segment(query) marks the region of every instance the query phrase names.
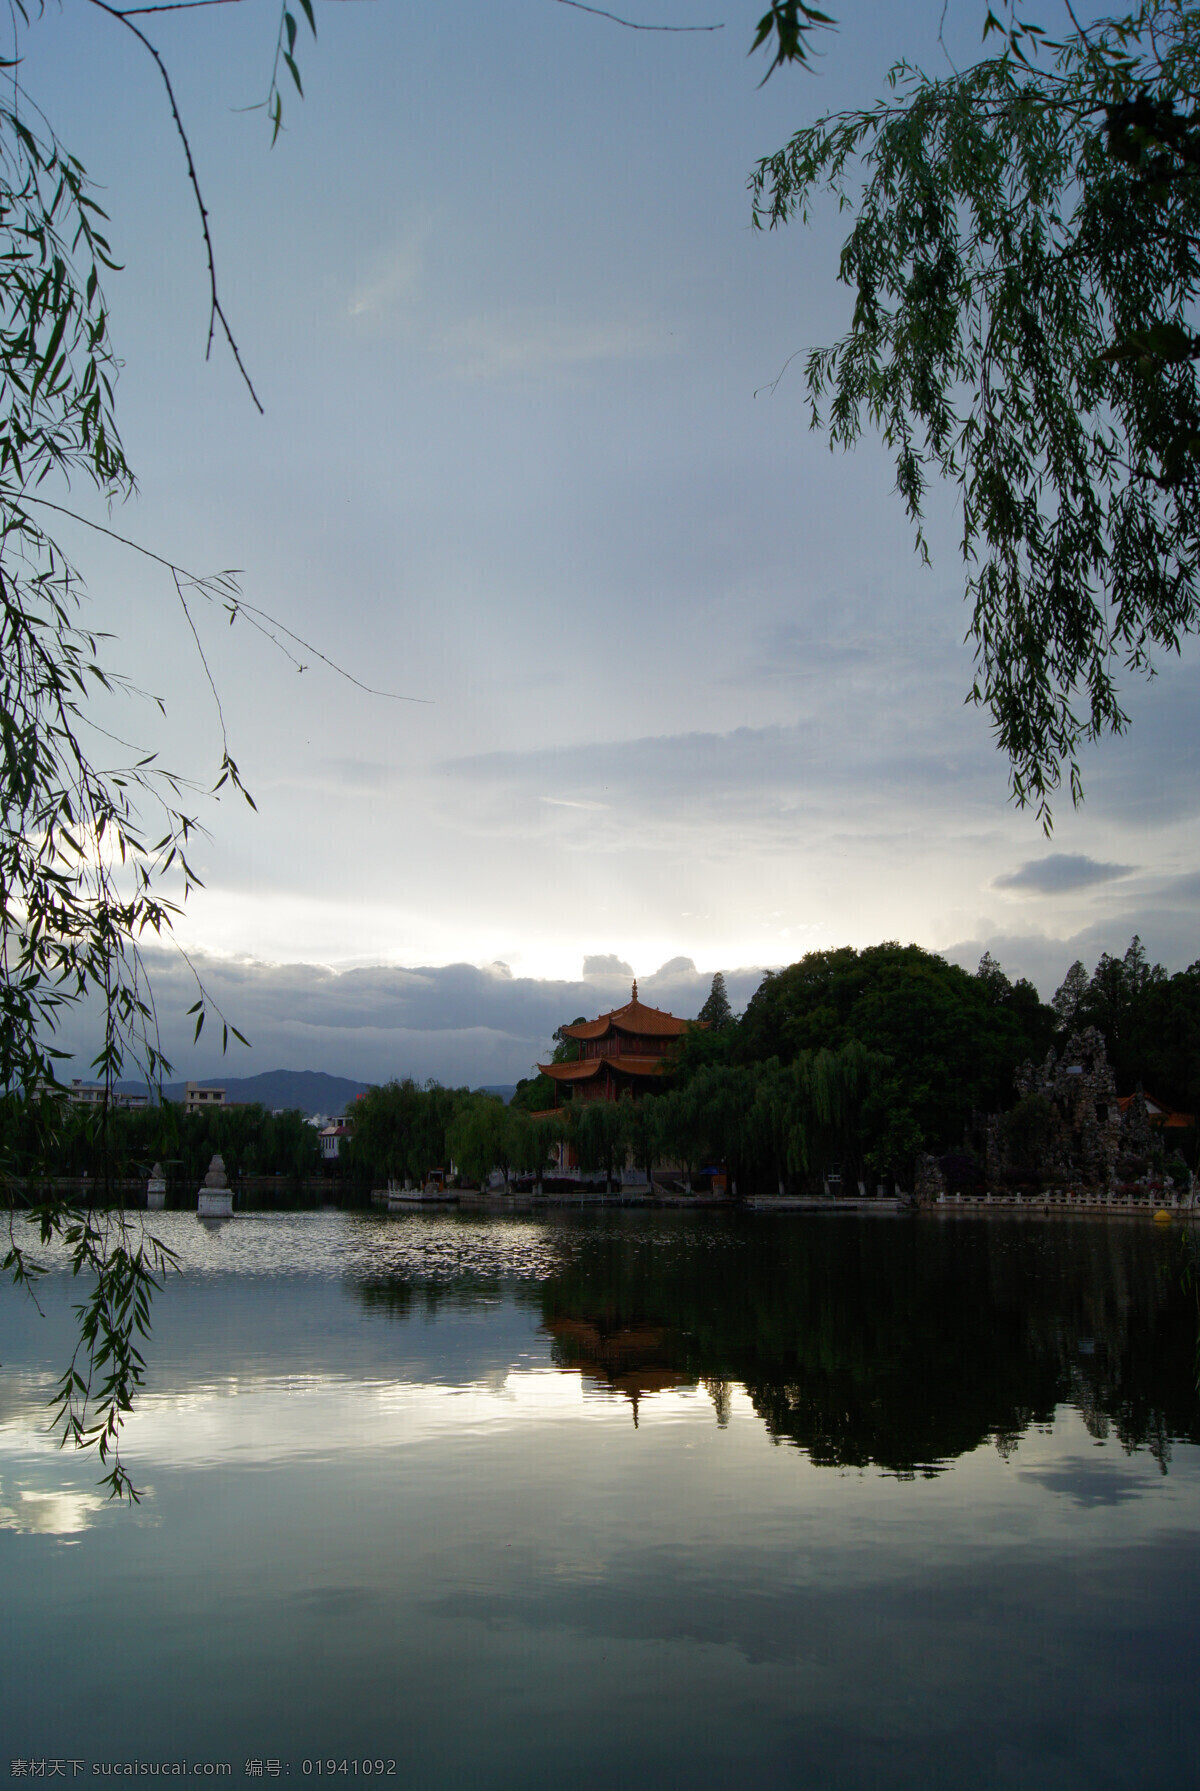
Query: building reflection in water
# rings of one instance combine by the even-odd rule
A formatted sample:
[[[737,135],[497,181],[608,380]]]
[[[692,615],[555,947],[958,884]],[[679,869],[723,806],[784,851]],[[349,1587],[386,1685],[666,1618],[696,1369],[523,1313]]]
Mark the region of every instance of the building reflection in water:
[[[606,1332],[599,1323],[583,1318],[560,1315],[543,1318],[543,1327],[552,1339],[554,1359],[563,1368],[578,1369],[584,1380],[605,1391],[629,1400],[635,1427],[638,1423],[640,1401],[646,1396],[694,1384],[693,1380],[670,1363],[667,1332],[662,1326],[625,1326]]]
[[[898,1475],[929,1474],[987,1442],[1010,1452],[1030,1426],[1048,1425],[1060,1405],[1074,1407],[1097,1440],[1112,1435],[1129,1450],[1146,1448],[1166,1472],[1173,1440],[1200,1441],[1200,1413],[1194,1376],[1196,1313],[1180,1281],[1178,1239],[1126,1225],[816,1220],[792,1225],[720,1223],[664,1226],[618,1218],[559,1228],[559,1262],[532,1282],[497,1282],[489,1288],[534,1309],[558,1366],[578,1371],[589,1386],[630,1402],[635,1424],[643,1401],[665,1391],[705,1386],[721,1424],[729,1418],[731,1388],[742,1387],[772,1437],[802,1449],[817,1466],[878,1466]],[[469,1299],[482,1289],[454,1279],[435,1289],[404,1281],[373,1293],[398,1311]]]

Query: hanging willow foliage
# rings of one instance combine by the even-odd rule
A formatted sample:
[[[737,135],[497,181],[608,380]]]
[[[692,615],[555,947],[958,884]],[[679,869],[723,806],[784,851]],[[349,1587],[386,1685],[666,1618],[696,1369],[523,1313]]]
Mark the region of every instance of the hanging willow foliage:
[[[110,501],[134,489],[113,414],[114,360],[100,278],[113,265],[102,212],[89,193],[83,168],[48,135],[36,135],[14,109],[0,109],[0,1100],[36,1103],[49,1149],[61,1107],[54,1028],[65,1010],[87,1000],[103,1011],[104,1042],[92,1066],[108,1087],[132,1069],[155,1082],[168,1067],[159,1048],[153,1001],[140,961],[140,942],[167,934],[178,904],[161,893],[165,876],[175,875],[183,898],[197,881],[186,858],[196,819],[181,805],[195,789],[134,748],[132,757],[92,719],[88,699],[123,682],[102,663],[102,637],[86,626],[83,591],[75,569],[42,518],[59,510],[46,494],[79,477]],[[24,1243],[31,1218],[44,1245],[57,1236],[88,1289],[80,1314],[79,1347],[59,1386],[57,1409],[65,1440],[97,1445],[113,1493],[132,1492],[117,1450],[118,1429],[143,1373],[136,1339],[147,1329],[150,1297],[169,1263],[169,1253],[122,1214],[76,1209],[48,1197],[31,1208],[18,1196],[8,1165],[9,1244],[2,1268],[32,1289],[38,1272]],[[236,598],[231,580],[197,581],[206,597]],[[216,784],[240,786],[236,764],[225,753]],[[193,1010],[199,1030],[208,1009],[201,989]]]
[[[756,224],[808,219],[824,193],[855,216],[841,255],[840,278],[855,295],[850,331],[806,360],[811,423],[845,448],[874,426],[895,455],[897,487],[925,548],[923,521],[930,480],[938,475],[958,485],[976,672],[971,698],[989,709],[1018,803],[1033,805],[1049,829],[1052,797],[1066,776],[1074,801],[1081,797],[1080,748],[1127,725],[1117,682],[1122,671],[1145,674],[1196,629],[1200,419],[1196,309],[1200,271],[1200,10],[1177,0],[1152,0],[1129,15],[1080,28],[1058,41],[1009,16],[1001,53],[937,80],[905,63],[892,70],[889,95],[872,108],[822,118],[758,165],[751,181]]]

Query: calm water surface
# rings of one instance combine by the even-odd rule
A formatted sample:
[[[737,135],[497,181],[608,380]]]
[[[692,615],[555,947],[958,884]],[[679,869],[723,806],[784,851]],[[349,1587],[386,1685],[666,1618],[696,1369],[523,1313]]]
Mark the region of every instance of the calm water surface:
[[[318,1760],[394,1760],[396,1785],[510,1787],[908,1786],[1111,1787],[1194,1782],[1200,1743],[1195,1671],[1200,1585],[1200,1416],[1194,1386],[1195,1313],[1181,1289],[1179,1236],[1136,1223],[656,1216],[615,1212],[542,1221],[332,1213],[249,1215],[208,1227],[187,1214],[153,1215],[186,1269],[157,1304],[148,1389],[126,1431],[126,1456],[145,1499],[134,1511],[103,1502],[93,1459],[58,1451],[43,1425],[70,1328],[70,1281],[50,1275],[39,1319],[11,1288],[0,1294],[0,1681],[5,1760],[74,1760],[92,1766],[163,1759],[277,1767],[297,1789]]]

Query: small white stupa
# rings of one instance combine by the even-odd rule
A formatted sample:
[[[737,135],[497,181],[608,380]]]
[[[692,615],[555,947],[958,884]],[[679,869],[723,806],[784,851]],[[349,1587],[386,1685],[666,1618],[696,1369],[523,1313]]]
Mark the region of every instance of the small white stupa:
[[[199,1191],[197,1212],[199,1216],[212,1217],[232,1217],[232,1193],[228,1188],[223,1159],[220,1154],[215,1154],[212,1159],[202,1187]]]
[[[166,1186],[162,1165],[156,1162],[151,1171],[147,1184],[147,1209],[156,1210],[165,1208]]]

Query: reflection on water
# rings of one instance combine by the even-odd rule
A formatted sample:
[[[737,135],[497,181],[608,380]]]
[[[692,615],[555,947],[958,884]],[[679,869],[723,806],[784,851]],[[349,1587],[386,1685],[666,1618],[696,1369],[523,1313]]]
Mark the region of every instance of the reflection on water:
[[[94,1494],[85,1492],[20,1490],[14,1494],[12,1504],[6,1503],[0,1485],[0,1528],[35,1534],[70,1536],[89,1528],[94,1513],[104,1508],[105,1500]]]
[[[1190,1771],[1200,1739],[1189,1666],[1200,1577],[1200,1418],[1192,1379],[1195,1315],[1180,1287],[1178,1237],[1135,1224],[680,1217],[612,1212],[537,1221],[326,1213],[247,1215],[211,1231],[183,1213],[152,1216],[185,1267],[156,1307],[149,1385],[127,1432],[129,1463],[147,1498],[132,1512],[97,1497],[94,1460],[58,1451],[43,1424],[71,1321],[69,1278],[48,1276],[42,1321],[9,1289],[0,1298],[0,1563],[7,1597],[0,1665],[12,1757],[138,1758],[157,1748],[235,1764],[275,1756],[299,1778],[306,1756],[395,1757],[405,1784],[460,1786],[739,1786],[752,1778],[808,1786],[1127,1786]]]
[[[714,1224],[598,1223],[558,1229],[552,1251],[530,1247],[528,1264],[493,1247],[487,1273],[475,1262],[458,1275],[444,1275],[438,1251],[363,1282],[359,1297],[399,1314],[499,1296],[504,1286],[538,1313],[557,1363],[580,1370],[594,1387],[628,1398],[636,1416],[641,1399],[669,1388],[704,1385],[722,1421],[733,1384],[742,1386],[772,1435],[797,1445],[822,1466],[883,1466],[897,1473],[930,1472],[990,1439],[1009,1451],[1032,1425],[1046,1424],[1064,1402],[1076,1408],[1097,1440],[1113,1432],[1126,1449],[1147,1448],[1165,1472],[1173,1439],[1200,1442],[1200,1416],[1194,1384],[1194,1316],[1181,1292],[1179,1238],[1144,1227],[1119,1224],[841,1221],[818,1219],[802,1223]]]

